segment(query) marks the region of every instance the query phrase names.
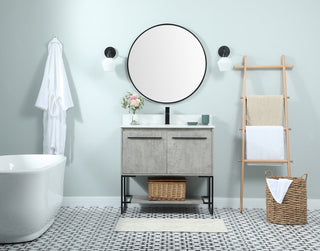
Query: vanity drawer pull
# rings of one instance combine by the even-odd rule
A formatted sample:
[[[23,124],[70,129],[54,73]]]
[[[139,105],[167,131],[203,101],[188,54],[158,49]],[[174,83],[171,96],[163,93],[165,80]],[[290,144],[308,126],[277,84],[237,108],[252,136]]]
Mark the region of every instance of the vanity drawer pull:
[[[128,139],[156,139],[154,140],[162,139],[162,137],[155,137],[149,136],[151,137],[145,136],[128,136]]]
[[[206,137],[172,137],[172,139],[177,139],[180,140],[178,139],[189,140],[205,140],[208,138]]]

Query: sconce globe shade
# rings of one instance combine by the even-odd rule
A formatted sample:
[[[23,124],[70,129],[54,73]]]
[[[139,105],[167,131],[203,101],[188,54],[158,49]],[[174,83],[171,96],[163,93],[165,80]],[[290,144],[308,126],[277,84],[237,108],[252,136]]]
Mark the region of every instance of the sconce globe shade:
[[[116,66],[116,62],[115,62],[114,58],[104,58],[102,61],[102,66],[104,71],[109,72],[114,71]]]
[[[226,57],[221,57],[218,61],[217,63],[220,71],[228,71],[232,70],[233,65],[232,64],[232,60],[230,58]]]
[[[107,47],[104,52],[105,56],[108,58],[114,58],[116,54],[116,52],[115,48],[111,47]]]

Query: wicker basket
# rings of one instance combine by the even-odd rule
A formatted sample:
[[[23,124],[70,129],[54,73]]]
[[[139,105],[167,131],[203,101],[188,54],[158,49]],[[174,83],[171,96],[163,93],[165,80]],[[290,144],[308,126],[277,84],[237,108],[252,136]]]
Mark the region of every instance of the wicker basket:
[[[180,177],[169,177],[163,178],[149,178],[148,180],[149,200],[160,201],[183,201],[185,200],[186,190],[186,178]]]
[[[306,186],[307,174],[303,174],[300,178],[298,177],[288,177],[274,176],[270,170],[265,172],[266,178],[271,179],[276,179],[283,178],[293,180],[281,204],[277,203],[274,199],[266,183],[266,209],[267,221],[272,223],[288,225],[292,225],[307,224],[307,193]],[[272,176],[267,176],[269,172]]]

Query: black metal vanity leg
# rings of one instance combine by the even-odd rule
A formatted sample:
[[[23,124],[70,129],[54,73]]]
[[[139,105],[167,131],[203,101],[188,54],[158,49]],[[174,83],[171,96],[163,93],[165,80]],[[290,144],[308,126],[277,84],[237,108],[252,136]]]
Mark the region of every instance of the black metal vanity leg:
[[[124,210],[123,209],[123,201],[124,203],[123,196],[124,198],[123,193],[123,177],[121,174],[121,213],[122,215]]]
[[[127,198],[126,189],[126,181],[127,179],[126,178],[128,177],[124,176],[124,183],[123,181],[124,187],[123,186],[124,194],[124,199],[123,197],[124,201],[124,211],[126,211],[127,205],[127,200],[126,196]]]
[[[212,178],[212,191],[211,193],[212,197],[212,201],[211,199],[212,203],[212,213],[213,215],[214,205],[214,176],[212,176],[211,180]]]
[[[213,210],[214,206],[213,200],[214,202],[214,185],[213,178],[215,177],[211,176],[209,177],[210,189],[210,203],[209,208],[210,214],[214,215],[213,214]]]
[[[210,181],[210,176],[208,176],[208,182],[207,180],[208,184],[207,183],[208,187],[207,189],[208,189],[207,193],[208,197],[208,209],[210,213],[211,200],[211,198],[210,191],[211,191],[210,187],[211,179]]]

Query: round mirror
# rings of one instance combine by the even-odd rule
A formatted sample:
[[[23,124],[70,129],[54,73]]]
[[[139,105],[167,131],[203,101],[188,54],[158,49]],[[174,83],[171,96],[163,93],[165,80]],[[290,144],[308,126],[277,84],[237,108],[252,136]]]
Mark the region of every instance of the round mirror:
[[[172,24],[159,24],[148,29],[138,36],[132,45],[128,57],[127,66],[130,79],[137,90],[144,96],[151,100],[161,103],[173,103],[185,99],[194,93],[200,86],[204,78],[206,71],[206,57],[205,52],[200,42],[196,36],[186,29],[180,26]]]

